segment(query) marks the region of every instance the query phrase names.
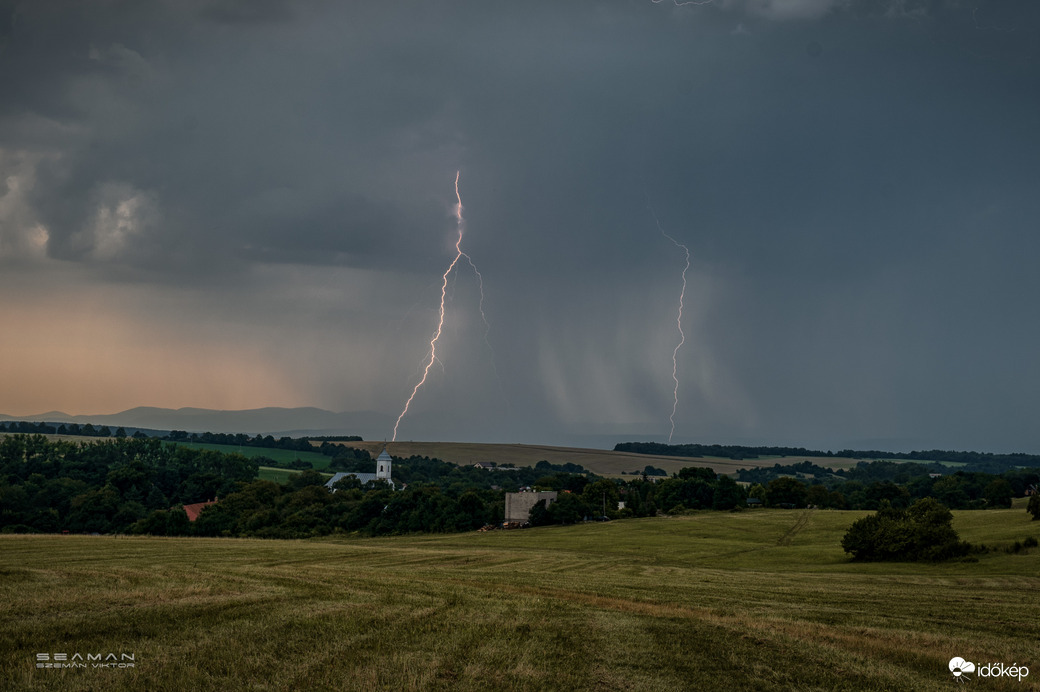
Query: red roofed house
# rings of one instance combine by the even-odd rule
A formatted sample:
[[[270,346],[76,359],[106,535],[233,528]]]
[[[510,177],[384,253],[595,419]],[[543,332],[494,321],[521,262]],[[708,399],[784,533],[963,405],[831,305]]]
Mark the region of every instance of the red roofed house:
[[[182,506],[187,515],[189,522],[193,522],[197,520],[201,511],[205,507],[216,503],[218,499],[214,498],[213,500],[204,502],[185,505]]]

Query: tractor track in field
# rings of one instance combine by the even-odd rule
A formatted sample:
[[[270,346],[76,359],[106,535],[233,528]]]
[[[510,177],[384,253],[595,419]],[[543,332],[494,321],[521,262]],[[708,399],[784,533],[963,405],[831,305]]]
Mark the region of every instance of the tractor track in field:
[[[791,527],[777,542],[777,546],[790,546],[795,536],[803,530],[808,524],[812,511],[808,509],[803,511],[796,521]]]

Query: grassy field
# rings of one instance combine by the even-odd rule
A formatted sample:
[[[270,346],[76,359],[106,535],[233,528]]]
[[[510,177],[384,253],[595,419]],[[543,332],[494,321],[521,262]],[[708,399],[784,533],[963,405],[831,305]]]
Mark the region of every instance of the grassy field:
[[[203,449],[216,451],[224,453],[238,453],[248,458],[260,456],[266,457],[280,463],[289,463],[295,460],[308,461],[312,463],[314,469],[319,470],[324,469],[331,463],[331,458],[318,452],[310,452],[271,448],[191,442],[177,442],[178,445],[196,449]]]
[[[742,468],[772,467],[775,463],[788,464],[804,461],[807,457],[774,457],[736,461],[713,457],[694,458],[646,455],[607,450],[516,444],[430,442],[395,442],[389,443],[369,441],[341,443],[351,447],[368,450],[374,457],[386,446],[391,454],[398,457],[429,456],[460,465],[492,461],[500,465],[533,466],[542,459],[554,464],[576,463],[599,475],[616,476],[624,472],[642,471],[648,464],[672,474],[687,466],[710,467],[719,473],[731,474]],[[829,457],[808,459],[821,466],[836,468],[852,468],[859,460]]]
[[[373,539],[287,541],[59,536],[0,536],[0,671],[5,689],[76,690],[370,690],[777,690],[943,690],[955,683],[946,666],[951,657],[1035,667],[1025,682],[978,678],[971,683],[987,690],[1038,689],[1040,624],[1034,608],[1040,583],[1040,553],[990,551],[976,561],[945,564],[852,564],[837,543],[858,512],[761,510],[514,531]],[[955,526],[968,541],[1000,546],[1040,532],[1022,510],[955,513]],[[133,653],[135,668],[56,670],[34,668],[37,653]]]
[[[818,465],[838,470],[855,467],[860,460],[841,457],[763,457],[736,461],[717,457],[702,457],[696,458],[646,455],[608,450],[517,444],[436,442],[403,442],[359,441],[339,443],[350,447],[368,450],[374,459],[385,445],[391,454],[398,457],[425,456],[460,465],[471,465],[475,463],[493,461],[500,465],[533,466],[543,459],[553,464],[576,463],[597,474],[610,477],[642,470],[648,465],[663,469],[670,475],[687,466],[710,467],[719,473],[734,474],[741,468],[771,467],[775,464],[788,465],[808,460]],[[332,459],[319,453],[218,444],[180,442],[176,444],[228,453],[236,452],[248,457],[265,456],[283,464],[298,459],[311,462],[314,469],[325,470]],[[86,438],[79,436],[48,435],[49,440],[59,439],[80,442],[112,438]],[[955,462],[944,463],[949,467],[964,466]],[[321,442],[311,442],[316,448]]]
[[[285,469],[276,467],[259,466],[257,479],[272,481],[278,483],[286,483],[292,475],[300,473],[298,470]],[[333,474],[328,472],[320,472],[327,477],[332,477]]]

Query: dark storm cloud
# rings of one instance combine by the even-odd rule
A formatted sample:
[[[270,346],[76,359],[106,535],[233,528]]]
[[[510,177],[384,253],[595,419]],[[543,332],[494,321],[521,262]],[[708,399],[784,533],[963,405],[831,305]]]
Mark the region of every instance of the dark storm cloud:
[[[660,431],[670,411],[679,263],[648,211],[692,250],[686,348],[680,354],[679,438],[839,445],[849,439],[923,439],[925,444],[1036,447],[1020,412],[1036,408],[1035,372],[1025,346],[1039,337],[1030,300],[1040,286],[1026,259],[1036,254],[1040,14],[1033,3],[893,0],[728,0],[685,8],[668,2],[577,4],[221,2],[8,4],[0,28],[0,145],[6,193],[0,197],[0,255],[9,267],[40,254],[130,282],[163,286],[213,284],[211,304],[252,325],[269,318],[273,295],[314,352],[295,366],[321,406],[398,411],[432,331],[440,275],[454,254],[454,176],[458,170],[468,232],[463,246],[484,273],[491,355],[475,312],[473,275],[462,271],[450,284],[449,329],[431,390],[418,399],[411,436],[510,438],[540,431]],[[368,362],[365,387],[324,375],[352,358]],[[291,364],[293,349],[271,346],[271,353]]]
[[[84,130],[77,146],[65,147],[61,159],[41,164],[36,207],[51,232],[53,253],[66,258],[83,254],[87,245],[73,241],[97,207],[98,182],[126,183],[161,206],[159,227],[148,230],[155,248],[171,237],[187,256],[203,248],[243,259],[351,259],[353,254],[378,263],[384,249],[421,257],[437,249],[413,231],[431,217],[430,201],[394,197],[390,178],[417,164],[418,147],[448,151],[450,158],[490,156],[481,169],[504,164],[523,177],[516,184],[541,186],[514,218],[533,218],[553,208],[555,225],[597,231],[587,242],[555,246],[562,262],[600,249],[613,257],[628,228],[608,221],[618,212],[600,201],[626,194],[649,175],[647,159],[670,156],[659,147],[701,141],[686,130],[704,128],[725,143],[726,166],[752,186],[792,180],[783,170],[789,161],[804,161],[794,180],[833,175],[832,166],[805,156],[808,136],[841,138],[846,124],[864,116],[863,99],[851,102],[841,90],[830,98],[814,88],[834,85],[812,74],[792,92],[761,88],[761,65],[709,25],[735,13],[762,18],[809,16],[844,4],[823,2],[728,3],[703,25],[671,27],[642,17],[636,26],[611,10],[491,11],[477,8],[401,9],[358,17],[332,12],[332,30],[309,34],[314,17],[285,3],[214,2],[130,12],[99,5],[32,13],[18,22],[30,36],[24,56],[40,73],[15,80],[14,101],[37,117],[49,117]],[[865,5],[861,12],[919,14],[916,4]],[[784,51],[777,77],[807,69]],[[889,88],[870,96],[869,110],[893,96]],[[754,121],[753,127],[732,132],[733,117]],[[192,17],[232,27],[214,31]],[[536,254],[542,246],[537,234],[526,234]],[[701,47],[675,41],[681,31]],[[898,114],[878,114],[905,128]]]
[[[194,264],[201,253],[240,260],[375,262],[391,247],[398,261],[409,262],[407,247],[420,252],[434,248],[406,237],[417,226],[448,222],[447,214],[431,208],[429,200],[391,199],[367,183],[366,158],[376,169],[379,152],[430,115],[404,88],[383,86],[383,75],[348,69],[367,58],[339,49],[332,35],[328,45],[310,49],[286,4],[221,2],[173,9],[154,4],[149,14],[100,5],[19,7],[3,79],[10,95],[7,133],[42,127],[65,131],[59,155],[40,162],[35,178],[33,205],[51,235],[51,254],[66,259],[90,259],[89,220],[98,213],[101,186],[123,185],[129,197],[148,196],[157,208],[152,226],[134,229],[138,251],[127,256],[136,262],[166,263],[173,253],[187,258],[181,269]],[[181,41],[197,42],[189,54]]]
[[[285,0],[220,0],[203,4],[199,13],[201,17],[221,23],[236,24],[278,23],[288,21],[296,17],[293,7],[295,3]]]

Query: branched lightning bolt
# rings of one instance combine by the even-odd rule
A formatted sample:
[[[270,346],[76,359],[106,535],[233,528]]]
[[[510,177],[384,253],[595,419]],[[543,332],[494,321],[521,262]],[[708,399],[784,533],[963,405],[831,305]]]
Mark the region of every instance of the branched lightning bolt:
[[[425,366],[420,380],[415,386],[394,426],[392,441],[396,441],[397,432],[401,421],[409,410],[411,404],[419,390],[425,383],[434,362],[441,362],[437,359],[436,347],[443,330],[445,315],[445,307],[449,277],[462,258],[466,260],[478,278],[480,293],[479,310],[485,325],[484,339],[490,349],[488,334],[490,327],[484,311],[484,290],[482,276],[470,256],[461,249],[461,244],[465,228],[465,223],[462,214],[463,207],[458,187],[460,172],[456,171],[455,188],[457,203],[455,209],[455,214],[457,221],[458,236],[455,246],[457,254],[442,276],[442,281],[438,324],[435,332],[430,342],[430,348]]]
[[[677,356],[678,352],[685,342],[685,336],[682,326],[682,318],[685,293],[687,286],[686,273],[690,266],[690,253],[688,247],[676,240],[663,229],[657,216],[653,209],[648,207],[661,234],[684,252],[685,256],[685,265],[682,272],[682,287],[679,298],[678,314],[676,319],[680,340],[673,352],[673,370],[672,375],[674,383],[673,400],[673,408],[669,418],[671,426],[668,442],[671,443],[675,428],[674,418],[677,410],[679,382],[677,375]]]
[[[461,253],[472,269],[478,280],[479,296],[478,310],[485,327],[483,338],[488,349],[491,355],[491,365],[504,398],[505,394],[494,357],[494,351],[489,340],[490,324],[486,316],[484,308],[485,297],[483,279],[482,275],[468,254]],[[464,223],[461,216],[461,212],[462,206],[458,191],[458,174],[456,180],[456,193],[458,200],[458,212],[457,216],[460,224]]]

